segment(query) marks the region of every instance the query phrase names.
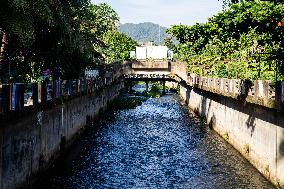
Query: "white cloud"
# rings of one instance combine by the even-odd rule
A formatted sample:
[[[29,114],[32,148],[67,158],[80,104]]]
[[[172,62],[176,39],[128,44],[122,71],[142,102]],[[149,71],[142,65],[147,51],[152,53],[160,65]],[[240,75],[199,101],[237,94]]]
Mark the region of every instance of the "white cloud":
[[[197,22],[206,22],[207,19],[222,9],[222,5],[221,1],[215,0],[174,0],[176,1],[168,0],[145,0],[141,1],[127,0],[93,0],[94,3],[106,2],[112,6],[118,13],[121,19],[122,24],[128,22],[134,23],[147,22],[149,21],[160,24],[165,26],[169,26],[173,24],[179,24],[179,23],[191,25]]]

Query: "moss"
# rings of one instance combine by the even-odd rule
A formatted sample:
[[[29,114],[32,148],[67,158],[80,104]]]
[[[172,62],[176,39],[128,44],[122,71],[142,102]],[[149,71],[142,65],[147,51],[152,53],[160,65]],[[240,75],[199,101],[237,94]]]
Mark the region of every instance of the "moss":
[[[250,153],[250,148],[249,144],[245,144],[244,149],[245,154],[249,155]]]
[[[266,165],[264,171],[266,176],[267,175],[269,179],[270,177],[270,169],[269,165]]]
[[[154,91],[150,91],[148,92],[143,92],[141,93],[137,92],[136,91],[135,96],[144,97],[146,97],[151,98],[149,97],[154,98],[160,98],[161,95],[160,92]]]
[[[228,143],[229,139],[229,133],[227,132],[225,132],[223,136],[223,137]]]
[[[138,106],[143,105],[141,104],[147,100],[147,98],[143,97],[124,97],[122,98],[118,98],[109,103],[109,107],[113,109],[129,109],[134,108]]]
[[[272,181],[273,186],[274,184],[277,188],[281,189],[279,188],[284,188],[282,187],[281,187],[280,180],[278,178]]]
[[[207,124],[207,120],[205,116],[200,116],[200,121],[202,126],[208,125]]]

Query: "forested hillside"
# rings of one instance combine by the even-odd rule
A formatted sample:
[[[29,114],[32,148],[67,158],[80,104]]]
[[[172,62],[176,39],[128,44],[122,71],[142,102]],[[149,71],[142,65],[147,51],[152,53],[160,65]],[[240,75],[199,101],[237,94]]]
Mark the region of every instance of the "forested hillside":
[[[145,42],[154,41],[155,44],[162,44],[167,35],[166,32],[167,28],[158,25],[150,22],[146,22],[144,23],[135,24],[131,23],[121,24],[119,28],[119,31],[124,33],[131,37],[133,39],[138,42]],[[160,41],[159,38],[159,29],[160,31]]]

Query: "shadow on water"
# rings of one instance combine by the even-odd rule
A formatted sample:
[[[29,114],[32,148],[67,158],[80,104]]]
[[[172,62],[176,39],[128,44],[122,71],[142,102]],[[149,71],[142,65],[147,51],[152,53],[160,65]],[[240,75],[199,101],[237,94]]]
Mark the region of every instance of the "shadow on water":
[[[159,99],[150,99],[134,109],[113,111],[106,113],[104,119],[99,120],[95,125],[97,129],[92,129],[76,143],[68,155],[59,162],[46,178],[42,179],[34,188],[46,188],[50,189],[55,188],[68,188],[72,189],[81,188],[163,188],[219,188],[273,188],[269,182],[260,174],[235,150],[216,134],[205,126],[200,126],[200,119],[189,113],[187,109],[180,104],[177,96],[165,96]]]

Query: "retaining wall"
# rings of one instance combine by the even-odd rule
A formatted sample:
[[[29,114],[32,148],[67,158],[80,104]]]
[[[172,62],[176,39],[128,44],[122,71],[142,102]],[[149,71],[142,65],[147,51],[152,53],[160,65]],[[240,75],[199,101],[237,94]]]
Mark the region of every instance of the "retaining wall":
[[[207,123],[230,143],[239,151],[263,174],[276,185],[284,186],[284,113],[275,109],[244,101],[239,100],[208,91],[195,87],[184,84],[180,88],[180,94],[190,108],[200,115],[206,117]]]
[[[119,93],[120,89],[123,88],[123,83],[117,83],[108,86],[94,93],[76,97],[71,100],[65,102],[61,105],[57,105],[49,109],[37,112],[34,111],[30,114],[5,124],[1,123],[0,132],[0,189],[12,189],[17,188],[29,182],[29,179],[39,172],[43,170],[59,155],[62,150],[80,131],[84,129],[90,119],[98,116],[99,112],[105,109],[109,101],[113,100]]]

